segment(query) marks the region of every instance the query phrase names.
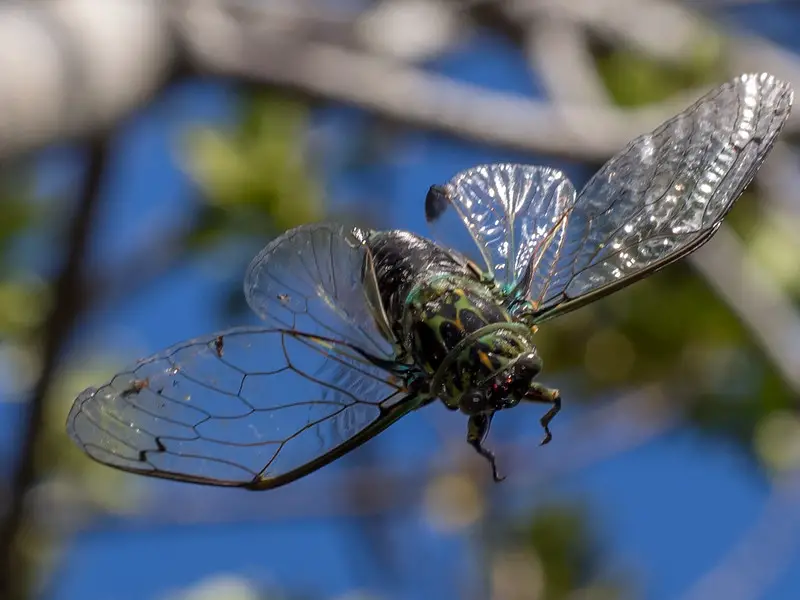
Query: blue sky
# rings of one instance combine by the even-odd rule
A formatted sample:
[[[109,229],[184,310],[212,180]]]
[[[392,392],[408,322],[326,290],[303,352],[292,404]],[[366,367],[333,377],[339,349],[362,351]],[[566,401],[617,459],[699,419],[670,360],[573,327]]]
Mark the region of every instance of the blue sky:
[[[256,520],[209,525],[130,526],[115,521],[76,537],[67,550],[54,594],[60,600],[153,599],[219,572],[235,573],[290,589],[306,589],[330,598],[354,589],[372,589],[388,598],[449,598],[473,559],[463,533],[450,535],[433,531],[415,506],[391,519],[388,533],[400,559],[405,587],[388,589],[370,566],[368,549],[353,544],[353,521],[348,519]],[[642,597],[664,600],[678,596],[717,562],[759,516],[769,492],[766,483],[745,463],[716,442],[682,429],[630,452],[552,481],[546,487],[527,490],[511,487],[496,491],[499,504],[576,497],[586,498],[608,545],[608,568],[635,568]],[[175,138],[185,127],[199,122],[223,124],[230,119],[234,96],[230,88],[210,83],[192,83],[175,90],[132,122],[121,140],[93,247],[95,259],[104,263],[123,256],[128,240],[166,230],[182,222],[191,209],[188,180],[175,165]],[[77,343],[127,362],[177,341],[238,323],[222,321],[213,302],[234,274],[214,272],[215,265],[197,261],[123,303],[91,316]],[[391,161],[345,178],[334,178],[326,183],[332,204],[344,205],[378,185],[387,211],[381,215],[389,226],[426,233],[422,204],[428,186],[478,162],[533,159],[512,153],[503,153],[424,132],[403,133]],[[495,89],[536,96],[542,94],[523,57],[501,41],[483,35],[459,51],[432,66],[441,73]],[[415,414],[379,443],[393,462],[423,461],[437,446],[423,419]],[[785,8],[731,9],[731,17],[780,42],[799,44],[800,15]],[[211,499],[220,510],[234,509],[239,502],[264,503],[266,515],[271,498],[237,491],[218,491],[182,486],[165,486],[177,499]],[[792,566],[768,592],[769,600],[794,599],[800,586],[800,553],[795,547]],[[43,163],[42,186],[58,186],[70,178],[72,158],[52,152]],[[344,139],[349,129],[361,125],[361,117],[355,110],[327,110],[318,120]],[[590,174],[577,166],[551,160],[539,160],[567,170],[577,183]],[[558,453],[570,440],[557,437],[546,452]],[[574,419],[580,409],[566,404],[564,422]],[[538,412],[523,421],[535,428]],[[516,432],[522,426],[500,425]]]

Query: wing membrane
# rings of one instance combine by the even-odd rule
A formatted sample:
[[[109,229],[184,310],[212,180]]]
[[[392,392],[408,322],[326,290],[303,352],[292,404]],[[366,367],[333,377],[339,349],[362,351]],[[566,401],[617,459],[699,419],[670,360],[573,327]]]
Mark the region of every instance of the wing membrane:
[[[528,296],[538,308],[542,319],[574,309],[600,296],[613,292],[686,255],[708,241],[767,156],[789,114],[793,96],[790,86],[767,74],[742,76],[716,89],[651,133],[635,139],[620,153],[603,166],[581,191],[567,220],[566,235],[557,240],[559,245],[546,249],[546,259],[532,266],[526,282]]]
[[[523,275],[531,262],[535,262],[545,245],[555,238],[556,244],[563,231],[566,215],[575,203],[574,187],[562,172],[552,168],[512,164],[491,164],[478,166],[457,174],[444,186],[433,186],[426,200],[426,214],[429,221],[437,220],[448,206],[452,205],[467,228],[481,253],[488,272],[507,290],[512,289]]]
[[[792,87],[767,74],[748,74],[722,85],[653,131],[634,140],[595,174],[578,196],[563,174],[552,169],[520,165],[484,165],[458,174],[445,186],[432,186],[425,203],[428,220],[435,220],[451,204],[470,232],[490,270],[502,285],[511,302],[525,296],[533,306],[539,320],[550,318],[626,286],[696,249],[710,238],[765,159],[790,112],[793,96]]]
[[[378,300],[380,295],[370,288],[375,286],[370,253],[363,241],[366,235],[363,231],[334,224],[316,224],[294,228],[275,240],[253,259],[247,271],[244,284],[245,296],[252,310],[262,318],[278,327],[341,340],[387,360],[394,359],[394,349],[385,332],[390,330]]]
[[[121,469],[147,475],[199,483],[265,489],[283,485],[326,464],[369,439],[419,404],[393,375],[395,356],[377,291],[370,253],[364,244],[365,232],[321,223],[291,230],[266,247],[251,263],[245,279],[245,295],[254,312],[277,327],[235,329],[182,343],[141,361],[97,389],[89,388],[77,397],[68,419],[68,431],[75,442],[96,460]]]
[[[68,417],[68,433],[91,458],[121,469],[147,475],[197,483],[267,489],[288,483],[326,464],[369,439],[418,405],[399,385],[388,380],[384,370],[366,360],[354,359],[358,349],[344,348],[341,342],[275,329],[236,329],[186,342],[138,362],[97,389],[89,388],[78,397]]]

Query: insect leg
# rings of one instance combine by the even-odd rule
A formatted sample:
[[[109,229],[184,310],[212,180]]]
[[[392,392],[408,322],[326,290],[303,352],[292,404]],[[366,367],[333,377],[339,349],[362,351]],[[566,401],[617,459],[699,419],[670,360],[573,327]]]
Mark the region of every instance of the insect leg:
[[[482,445],[483,442],[488,434],[493,414],[486,414],[474,415],[469,418],[467,437],[467,442],[482,456],[489,461],[492,468],[493,478],[495,482],[499,482],[506,478],[498,475],[494,454]]]
[[[529,390],[523,399],[534,402],[545,402],[553,405],[540,420],[541,425],[545,432],[545,436],[539,445],[544,445],[550,442],[553,437],[548,426],[552,420],[561,409],[561,398],[558,390],[548,388],[536,382],[531,382]]]

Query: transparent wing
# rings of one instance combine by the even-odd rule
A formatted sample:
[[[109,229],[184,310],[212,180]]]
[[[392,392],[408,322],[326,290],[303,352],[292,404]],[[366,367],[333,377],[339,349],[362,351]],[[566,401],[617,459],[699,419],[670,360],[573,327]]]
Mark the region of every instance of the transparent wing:
[[[287,232],[265,247],[252,261],[245,276],[244,292],[251,309],[263,319],[277,327],[340,340],[386,360],[394,360],[395,348],[389,337],[390,328],[380,303],[370,252],[364,242],[367,234],[360,230],[335,224],[314,224],[299,227]]]
[[[637,138],[601,168],[580,193],[566,220],[564,235],[555,236],[524,279],[528,297],[538,309],[541,320],[568,311],[629,284],[693,251],[710,238],[765,159],[790,112],[793,96],[791,86],[766,74],[751,74],[742,76],[716,89],[651,133]]]
[[[87,389],[78,397],[68,417],[67,430],[74,441],[93,458],[108,465],[140,474],[204,484],[266,489],[286,484],[328,463],[364,442],[419,405],[418,400],[389,378],[385,370],[358,356],[359,350],[337,341],[278,329],[252,328],[231,330],[181,344],[143,360],[100,387]]]
[[[559,170],[519,165],[484,165],[458,174],[446,185],[432,187],[425,201],[428,221],[438,219],[451,204],[474,238],[489,269],[512,300],[524,296],[534,305],[540,320],[568,311],[635,281],[689,253],[709,239],[764,160],[788,116],[794,95],[790,86],[767,74],[748,74],[719,87],[651,133],[638,138],[601,168],[576,198],[573,187]]]
[[[297,227],[272,242],[252,261],[245,278],[245,295],[254,312],[277,327],[232,330],[181,344],[141,361],[98,389],[90,388],[78,397],[67,420],[70,436],[92,457],[111,466],[148,475],[202,483],[266,489],[287,483],[320,467],[369,439],[417,405],[392,374],[396,358],[380,301],[365,232],[329,223]]]
[[[547,243],[562,230],[566,214],[571,210],[575,200],[575,189],[562,172],[551,168],[513,164],[493,164],[478,166],[459,173],[443,186],[432,186],[426,199],[426,216],[429,222],[438,219],[451,204],[470,233],[482,256],[488,272],[508,291],[514,287]]]

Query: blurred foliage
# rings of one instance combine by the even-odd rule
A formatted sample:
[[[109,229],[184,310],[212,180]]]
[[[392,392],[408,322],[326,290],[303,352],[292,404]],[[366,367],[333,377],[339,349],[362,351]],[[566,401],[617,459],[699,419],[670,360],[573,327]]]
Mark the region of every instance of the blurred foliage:
[[[748,213],[741,210],[736,210],[732,216],[736,217],[737,230],[743,235],[760,267],[764,268],[791,296],[796,306],[800,306],[800,263],[797,259],[800,254],[800,237],[796,234],[800,227],[800,215],[789,210],[785,210],[775,213],[770,211],[756,200],[745,203],[745,207],[750,209]]]
[[[431,480],[425,490],[422,501],[425,518],[434,530],[449,534],[460,533],[470,535],[478,544],[478,561],[487,564],[489,595],[494,600],[555,600],[583,598],[598,600],[620,600],[634,597],[631,574],[613,571],[608,558],[612,555],[602,542],[602,534],[597,529],[597,519],[586,504],[572,496],[538,503],[534,510],[516,515],[492,510],[490,495],[498,489],[487,481],[485,471],[467,468],[463,471],[441,474]]]
[[[800,469],[800,416],[796,411],[784,410],[776,410],[771,413],[759,423],[756,435],[755,442],[760,455],[767,467],[777,474],[782,474]]]
[[[575,391],[612,393],[627,386],[663,380],[675,391],[674,401],[699,428],[723,437],[761,461],[773,473],[800,466],[800,419],[792,409],[795,398],[738,321],[684,261],[624,291],[545,325],[538,336],[548,373],[568,373]],[[221,244],[249,239],[262,244],[265,237],[297,225],[322,219],[326,213],[320,180],[308,158],[309,108],[277,94],[244,94],[237,123],[226,131],[198,125],[182,139],[184,165],[199,187],[196,220],[179,245],[176,264]],[[493,600],[556,600],[579,597],[608,600],[632,597],[629,577],[609,572],[595,517],[580,503],[562,501],[537,507],[517,521],[498,527],[499,534],[487,542],[490,559],[488,567]],[[74,392],[111,374],[115,367],[93,356],[77,356],[52,385],[49,410],[36,455],[39,471],[67,484],[43,488],[59,506],[87,506],[93,511],[125,512],[141,501],[132,478],[89,461],[68,440],[62,426]],[[50,283],[35,278],[8,259],[13,240],[21,233],[41,226],[46,216],[37,212],[20,183],[0,181],[5,209],[0,228],[0,348],[24,391],[37,367],[38,340],[33,337],[51,306]],[[595,48],[597,65],[614,99],[626,107],[663,99],[678,91],[718,81],[722,50],[714,35],[700,41],[689,64],[662,64],[625,49]],[[432,526],[443,531],[462,531],[487,519],[488,498],[474,480],[460,475],[448,475],[433,480],[424,493],[423,506]],[[729,220],[769,268],[781,272],[800,298],[800,273],[795,259],[789,266],[778,262],[793,255],[775,234],[775,225],[762,219],[752,193],[741,200]],[[175,600],[262,600],[287,598],[232,576],[224,575],[169,597]],[[41,565],[42,557],[53,552],[54,541],[33,522],[28,526],[24,552]],[[363,164],[376,160],[375,142],[386,143],[387,135],[364,140]],[[241,301],[239,280],[230,294]],[[250,250],[241,252],[242,263],[251,259]],[[29,573],[32,583],[40,575]]]
[[[235,272],[243,273],[257,246],[261,246],[266,238],[305,223],[321,221],[325,216],[324,196],[308,158],[312,153],[308,145],[309,111],[308,106],[276,93],[253,92],[242,96],[237,121],[230,130],[198,126],[187,132],[182,142],[183,164],[198,186],[200,194],[194,226],[186,239],[186,251],[191,253],[211,248],[220,243],[246,243]],[[248,309],[238,285],[229,291],[223,303],[223,311],[231,317],[248,313]]]
[[[38,217],[38,208],[31,200],[31,182],[28,170],[15,165],[0,166],[0,206],[2,206],[2,218],[0,218],[0,277],[6,277],[9,272],[14,270],[14,265],[8,263],[9,252],[13,244],[19,237],[21,233],[26,231],[35,223]]]
[[[486,507],[486,499],[474,478],[461,474],[446,474],[433,479],[426,488],[423,500],[423,509],[432,528],[442,531],[455,531],[473,525],[485,515]]]
[[[572,499],[539,505],[533,514],[523,516],[517,521],[502,525],[499,540],[492,544],[492,599],[497,600],[561,600],[580,597],[596,600],[618,600],[635,597],[630,582],[617,573],[613,573],[604,559],[608,554],[594,525],[597,521],[586,507]]]
[[[324,216],[322,195],[306,161],[305,131],[308,126],[308,109],[302,104],[272,94],[260,94],[244,98],[240,118],[232,131],[222,131],[200,126],[188,133],[184,141],[185,165],[200,187],[203,202],[191,241],[199,245],[231,234],[263,236],[265,231],[280,232],[304,223],[318,221]]]
[[[621,106],[635,106],[660,101],[686,89],[706,86],[710,87],[718,83],[719,68],[725,55],[719,37],[710,33],[696,42],[690,53],[690,59],[680,63],[660,61],[625,47],[609,47],[598,42],[592,45],[598,71],[614,101]]]
[[[20,273],[0,281],[0,339],[7,340],[26,337],[32,331],[41,326],[50,309],[50,291],[48,285],[39,278],[27,273]]]
[[[0,204],[2,211],[0,222],[0,356],[5,363],[8,373],[15,374],[15,378],[7,377],[0,381],[0,399],[16,399],[21,386],[29,382],[34,375],[38,364],[28,344],[31,333],[40,326],[50,307],[47,284],[14,259],[13,251],[24,235],[41,220],[39,209],[31,199],[31,186],[28,170],[0,168]]]

